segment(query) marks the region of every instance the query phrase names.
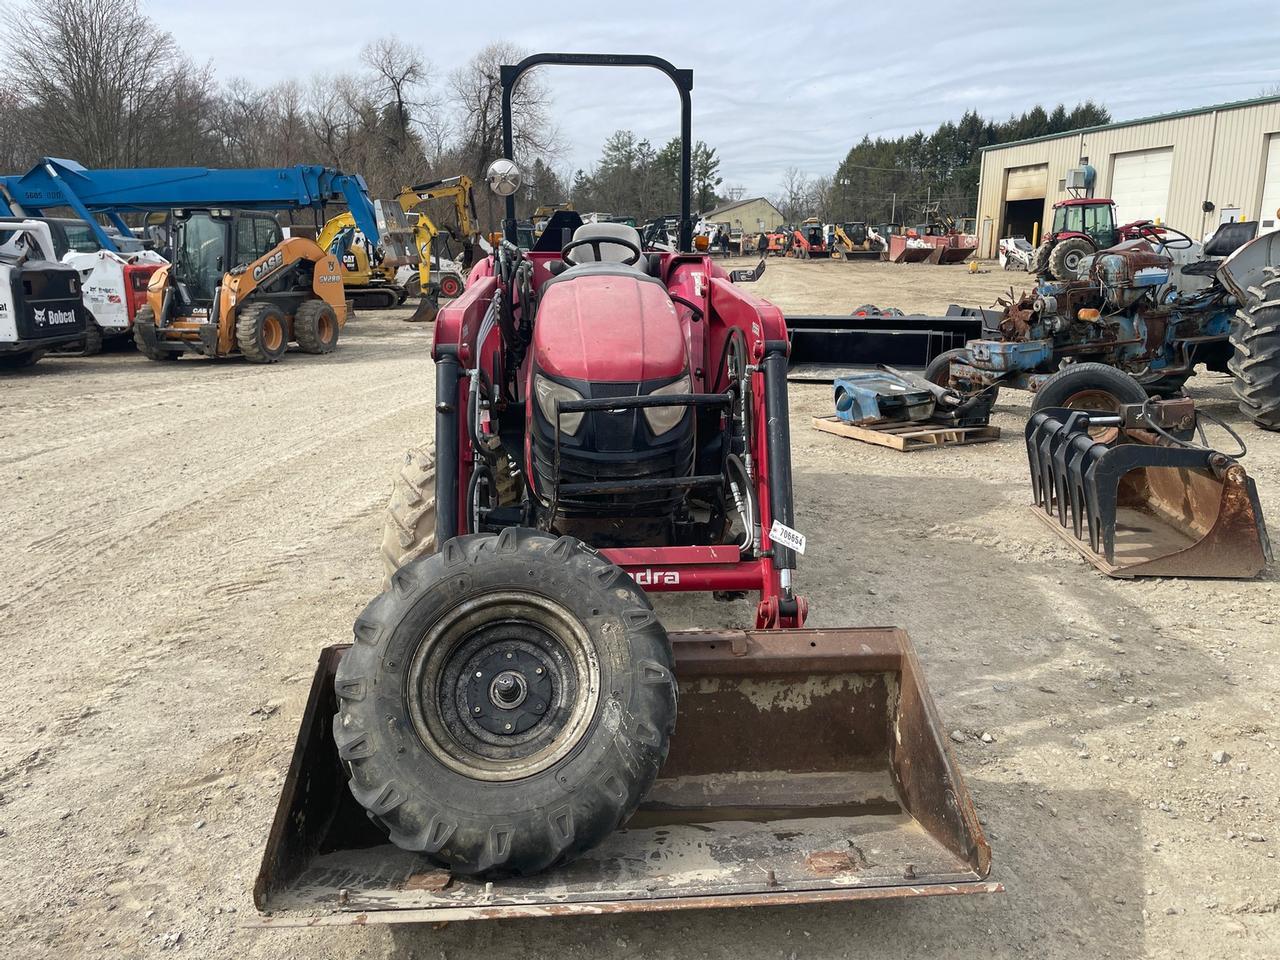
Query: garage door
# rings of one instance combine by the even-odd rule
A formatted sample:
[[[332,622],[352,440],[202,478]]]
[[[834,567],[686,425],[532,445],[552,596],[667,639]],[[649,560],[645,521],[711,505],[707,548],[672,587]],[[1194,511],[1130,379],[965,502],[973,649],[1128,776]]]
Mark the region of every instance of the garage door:
[[[1009,168],[1007,174],[1005,200],[1012,201],[1031,199],[1044,199],[1047,194],[1047,163],[1039,165]]]
[[[1269,138],[1262,199],[1260,210],[1260,232],[1268,232],[1280,229],[1280,134],[1272,134]]]
[[[1172,167],[1173,147],[1113,155],[1111,198],[1115,201],[1117,222],[1122,224],[1137,220],[1166,220]]]

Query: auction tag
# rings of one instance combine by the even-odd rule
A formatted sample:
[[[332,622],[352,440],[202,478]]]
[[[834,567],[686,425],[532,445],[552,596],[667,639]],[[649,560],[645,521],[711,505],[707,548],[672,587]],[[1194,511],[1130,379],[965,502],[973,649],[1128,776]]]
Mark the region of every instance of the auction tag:
[[[806,543],[806,537],[797,531],[775,519],[772,524],[769,535],[771,541],[778,543],[789,548],[802,555],[805,553]]]

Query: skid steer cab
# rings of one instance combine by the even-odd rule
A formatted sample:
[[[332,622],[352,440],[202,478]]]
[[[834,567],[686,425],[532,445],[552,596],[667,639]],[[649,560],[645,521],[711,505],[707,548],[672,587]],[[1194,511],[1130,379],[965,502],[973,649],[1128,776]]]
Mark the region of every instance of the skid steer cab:
[[[895,629],[806,629],[807,602],[794,590],[793,573],[808,541],[794,529],[787,387],[788,330],[777,307],[751,295],[707,255],[691,253],[690,73],[654,57],[540,54],[501,69],[505,154],[489,170],[489,186],[506,199],[505,240],[472,270],[465,292],[438,313],[433,347],[437,388],[433,442],[410,453],[397,477],[384,535],[387,587],[356,620],[353,643],[324,652],[254,897],[272,923],[361,923],[658,910],[992,891],[990,853],[905,634]],[[521,249],[515,199],[522,177],[512,159],[511,93],[523,72],[547,64],[652,67],[673,80],[682,101],[681,212],[676,250],[648,249],[633,226],[584,222],[573,210],[556,210],[530,251]],[[650,597],[662,591],[702,592],[746,602],[744,630],[667,632]]]
[[[152,274],[145,304],[135,317],[134,334],[139,351],[152,360],[173,360],[188,352],[210,357],[242,356],[253,363],[273,363],[282,359],[292,341],[304,353],[332,353],[348,315],[339,261],[312,240],[302,237],[285,238],[275,217],[265,212],[218,209],[184,209],[174,211],[172,263]]]

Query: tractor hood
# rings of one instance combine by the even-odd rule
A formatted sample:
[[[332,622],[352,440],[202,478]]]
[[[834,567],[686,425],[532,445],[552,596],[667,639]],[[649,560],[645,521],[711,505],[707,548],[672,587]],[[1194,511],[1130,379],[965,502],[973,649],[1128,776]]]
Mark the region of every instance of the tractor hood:
[[[673,378],[687,370],[686,343],[678,316],[662,282],[629,269],[610,264],[577,266],[547,282],[537,311],[533,341],[536,369],[555,377],[593,382],[641,382]]]

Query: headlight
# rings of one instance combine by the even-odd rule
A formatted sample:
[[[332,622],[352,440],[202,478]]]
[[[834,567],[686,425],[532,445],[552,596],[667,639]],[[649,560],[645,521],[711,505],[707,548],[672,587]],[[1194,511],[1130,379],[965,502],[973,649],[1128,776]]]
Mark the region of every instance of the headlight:
[[[535,375],[534,388],[538,404],[544,416],[554,427],[557,417],[557,409],[560,403],[584,399],[579,393],[571,388],[539,375]],[[580,428],[584,417],[583,411],[564,415],[559,421],[561,431],[570,436],[575,435]]]
[[[675,428],[682,420],[687,410],[686,406],[676,405],[644,408],[643,411],[650,428],[655,435],[661,435]],[[652,391],[649,396],[668,396],[692,393],[691,379],[687,373],[679,379]]]

